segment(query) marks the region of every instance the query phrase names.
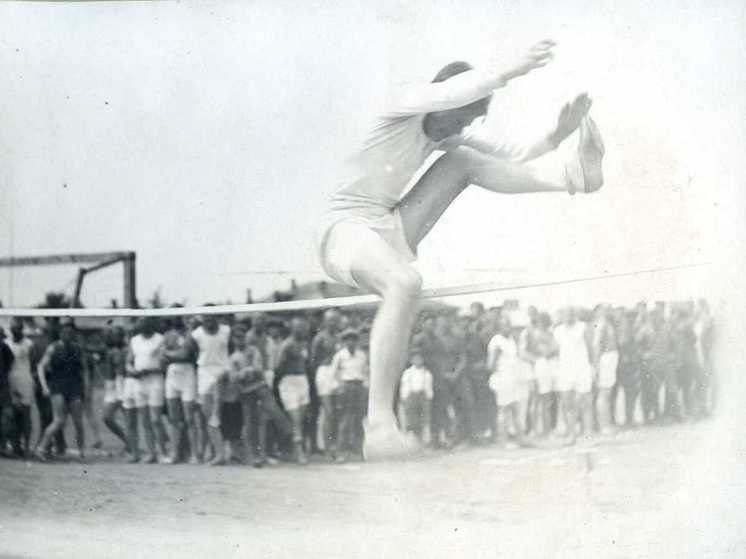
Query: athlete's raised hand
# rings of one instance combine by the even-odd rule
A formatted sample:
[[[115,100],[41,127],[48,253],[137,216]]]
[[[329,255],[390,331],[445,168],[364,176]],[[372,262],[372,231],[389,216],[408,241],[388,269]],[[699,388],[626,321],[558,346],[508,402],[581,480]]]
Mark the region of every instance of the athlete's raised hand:
[[[527,52],[520,56],[517,61],[507,68],[503,75],[506,80],[509,80],[524,75],[535,69],[543,67],[553,59],[553,54],[552,50],[556,44],[554,41],[547,39],[534,44]]]

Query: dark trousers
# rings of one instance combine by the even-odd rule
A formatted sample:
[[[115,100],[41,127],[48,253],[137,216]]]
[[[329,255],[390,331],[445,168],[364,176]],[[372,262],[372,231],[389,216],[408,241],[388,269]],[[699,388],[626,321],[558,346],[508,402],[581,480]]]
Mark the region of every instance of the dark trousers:
[[[260,459],[265,458],[267,453],[267,434],[268,426],[271,425],[279,441],[285,441],[292,437],[292,426],[290,420],[280,407],[272,391],[265,385],[248,394],[242,395],[242,401],[244,408],[245,425],[248,430],[247,437],[250,443],[254,457]]]
[[[38,379],[34,380],[34,391],[36,403],[39,415],[40,425],[40,437],[52,422],[53,418],[51,399],[43,394],[42,388]],[[54,445],[55,453],[59,455],[66,453],[66,443],[63,430],[61,430],[54,436]]]
[[[621,385],[624,391],[624,395],[625,401],[624,400],[625,412],[625,424],[632,425],[634,421],[634,416],[637,400],[641,391],[641,383],[632,381]]]
[[[429,414],[427,409],[430,404],[430,401],[424,392],[411,393],[403,402],[404,413],[406,417],[407,430],[415,434],[418,438],[422,439],[425,427],[425,421]]]
[[[433,375],[433,395],[431,425],[431,433],[432,443],[437,446],[441,439],[441,435],[449,436],[451,424],[448,412],[448,408],[454,401],[454,394],[453,385],[440,375]]]
[[[658,373],[653,365],[649,364],[642,364],[641,387],[641,405],[645,422],[649,422],[653,419],[659,419],[661,415],[659,396],[661,381],[659,380]]]
[[[461,374],[456,381],[455,386],[455,407],[459,424],[460,438],[467,438],[473,441],[478,439],[480,434],[480,422],[478,406],[478,387],[472,376],[465,374]]]
[[[318,421],[320,413],[320,400],[316,389],[315,376],[315,370],[314,373],[308,375],[309,383],[309,391],[310,403],[304,418],[304,439],[308,440],[310,452],[315,453],[319,452],[317,439],[318,427]]]
[[[359,452],[362,450],[363,434],[363,428],[362,424],[366,408],[367,390],[362,381],[343,381],[340,393],[340,406],[341,410],[339,434],[339,446],[340,450],[351,452]]]

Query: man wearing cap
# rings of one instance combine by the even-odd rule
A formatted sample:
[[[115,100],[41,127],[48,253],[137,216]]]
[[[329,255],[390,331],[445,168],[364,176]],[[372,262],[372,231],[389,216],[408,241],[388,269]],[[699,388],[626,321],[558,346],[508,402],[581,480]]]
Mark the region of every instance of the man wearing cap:
[[[331,367],[335,377],[340,387],[340,405],[341,413],[340,417],[339,446],[343,457],[345,453],[356,454],[362,453],[362,422],[365,410],[367,394],[367,387],[369,375],[367,353],[359,347],[359,335],[356,330],[348,328],[341,335],[343,346],[334,356]]]

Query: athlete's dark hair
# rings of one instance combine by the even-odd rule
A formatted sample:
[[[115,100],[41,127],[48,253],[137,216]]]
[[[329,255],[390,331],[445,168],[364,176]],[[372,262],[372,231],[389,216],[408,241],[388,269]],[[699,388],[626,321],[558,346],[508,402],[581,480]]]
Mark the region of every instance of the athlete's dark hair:
[[[454,61],[443,67],[435,76],[432,81],[432,83],[443,82],[454,76],[473,69],[473,66],[467,62],[463,61]],[[491,95],[465,106],[469,108],[475,107],[479,109],[482,114],[486,113],[491,99]]]
[[[432,83],[442,82],[456,75],[473,69],[473,67],[468,63],[464,61],[454,61],[441,68],[432,81]]]

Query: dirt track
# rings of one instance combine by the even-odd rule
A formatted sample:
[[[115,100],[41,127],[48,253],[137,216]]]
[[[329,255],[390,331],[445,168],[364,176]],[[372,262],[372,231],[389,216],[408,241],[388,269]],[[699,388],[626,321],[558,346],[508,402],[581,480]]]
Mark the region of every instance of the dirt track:
[[[414,463],[290,466],[259,470],[243,467],[144,466],[113,463],[47,465],[4,460],[0,464],[0,551],[5,555],[24,557],[206,557],[285,557],[297,554],[306,557],[499,557],[616,557],[742,557],[746,548],[744,467],[746,455],[745,437],[712,436],[722,432],[720,420],[635,431],[593,444],[553,451],[478,449],[431,456]]]

